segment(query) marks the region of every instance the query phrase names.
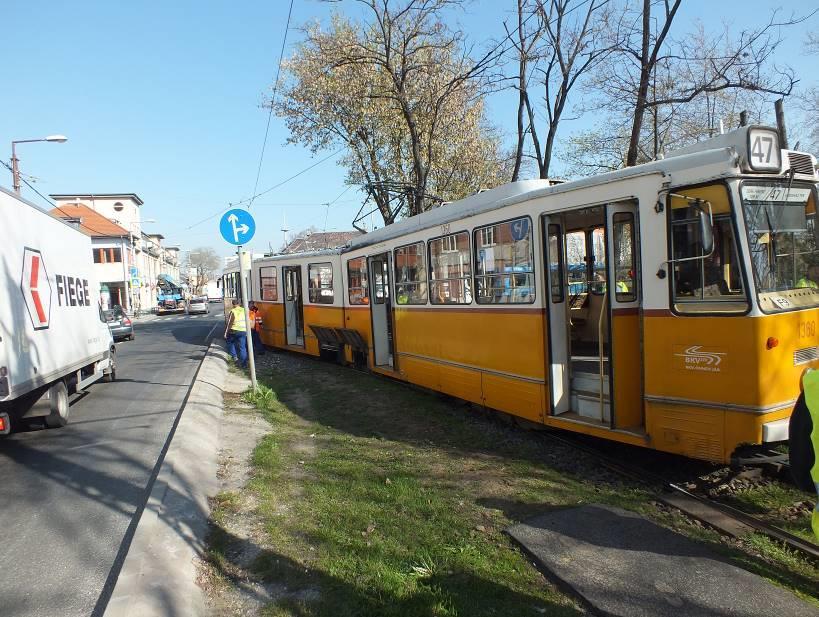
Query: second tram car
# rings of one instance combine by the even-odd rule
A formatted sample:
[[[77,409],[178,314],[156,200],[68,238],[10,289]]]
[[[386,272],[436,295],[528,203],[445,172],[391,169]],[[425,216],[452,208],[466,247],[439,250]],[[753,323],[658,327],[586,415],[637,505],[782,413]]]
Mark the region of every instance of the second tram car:
[[[343,249],[255,259],[251,266],[252,298],[263,310],[265,345],[317,355],[336,346],[343,361],[364,363],[372,371],[430,388],[541,424],[715,462],[730,462],[743,447],[784,442],[803,371],[819,366],[819,256],[815,226],[817,194],[816,160],[811,154],[780,149],[776,129],[754,126],[741,128],[643,165],[567,183],[534,180],[512,183],[454,202],[354,239]],[[238,267],[225,271],[225,299],[236,295]]]

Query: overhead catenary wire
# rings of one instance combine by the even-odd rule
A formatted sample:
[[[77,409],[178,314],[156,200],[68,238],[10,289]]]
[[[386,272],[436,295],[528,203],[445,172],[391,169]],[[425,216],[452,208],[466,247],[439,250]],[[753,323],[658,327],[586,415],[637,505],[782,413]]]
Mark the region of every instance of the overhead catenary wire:
[[[256,177],[252,194],[255,196],[257,190],[261,172],[269,133],[273,110],[273,106],[279,82],[282,62],[289,30],[294,0],[290,0],[288,14],[279,57],[277,67],[271,98],[270,105],[262,147]],[[255,197],[252,197],[248,206],[248,210],[252,205]]]
[[[235,203],[229,203],[227,207],[223,207],[213,214],[185,228],[186,231],[191,229],[214,218],[234,206],[240,206],[255,198],[268,193],[278,188],[309,171],[321,164],[332,158],[344,150],[347,146],[343,146],[327,156],[312,164],[304,169],[273,186],[250,197],[239,201]]]

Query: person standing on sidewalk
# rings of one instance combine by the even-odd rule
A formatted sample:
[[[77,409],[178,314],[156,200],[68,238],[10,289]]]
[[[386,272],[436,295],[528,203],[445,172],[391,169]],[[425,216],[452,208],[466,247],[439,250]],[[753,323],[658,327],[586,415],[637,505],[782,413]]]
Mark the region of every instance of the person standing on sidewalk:
[[[247,338],[245,314],[244,308],[239,303],[237,299],[233,299],[232,302],[233,307],[229,314],[225,332],[225,338],[227,342],[227,351],[231,355],[241,368],[246,368],[248,363]]]
[[[252,327],[251,335],[253,341],[254,353],[261,356],[265,354],[265,348],[260,336],[263,323],[263,319],[259,310],[255,303],[250,303],[249,309]]]

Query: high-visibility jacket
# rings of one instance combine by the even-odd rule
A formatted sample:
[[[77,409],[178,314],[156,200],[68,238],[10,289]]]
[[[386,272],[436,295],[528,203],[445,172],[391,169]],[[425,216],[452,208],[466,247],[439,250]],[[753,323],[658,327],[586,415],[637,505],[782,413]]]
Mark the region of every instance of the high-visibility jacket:
[[[796,485],[801,489],[807,491],[814,490],[819,494],[819,371],[809,371],[804,374],[802,382],[803,391],[798,400],[790,419],[789,428],[789,457],[792,474]],[[812,514],[811,525],[814,533],[819,539],[819,501]]]
[[[815,288],[819,287],[816,282],[805,277],[801,277],[796,283],[795,288]]]
[[[254,329],[261,332],[263,322],[260,311],[256,310],[251,310],[250,313],[253,324]]]
[[[234,316],[233,322],[230,329],[233,331],[246,332],[245,312],[243,306],[237,306],[232,308],[230,312]]]

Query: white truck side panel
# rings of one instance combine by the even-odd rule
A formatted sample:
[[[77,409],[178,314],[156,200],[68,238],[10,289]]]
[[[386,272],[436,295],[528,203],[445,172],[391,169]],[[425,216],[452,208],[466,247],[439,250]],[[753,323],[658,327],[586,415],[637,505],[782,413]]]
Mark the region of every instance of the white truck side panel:
[[[113,343],[108,327],[100,318],[99,303],[99,285],[94,277],[91,238],[69,225],[51,216],[32,204],[0,188],[0,376],[6,367],[9,393],[0,392],[0,402],[13,399],[104,357]]]

